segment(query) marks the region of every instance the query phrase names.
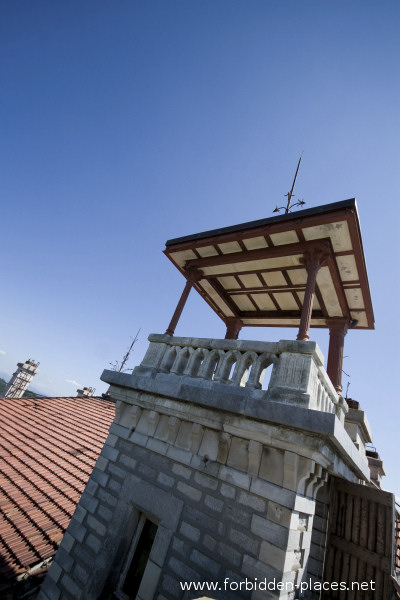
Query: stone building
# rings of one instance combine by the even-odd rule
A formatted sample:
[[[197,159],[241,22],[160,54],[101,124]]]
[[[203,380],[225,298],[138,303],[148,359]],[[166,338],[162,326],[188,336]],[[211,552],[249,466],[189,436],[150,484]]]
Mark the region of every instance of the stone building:
[[[102,376],[116,405],[116,414],[107,439],[41,591],[39,600],[98,600],[102,599],[171,600],[208,596],[218,599],[321,598],[321,584],[340,581],[379,586],[363,597],[349,587],[345,598],[390,598],[393,590],[394,497],[372,485],[366,447],[372,437],[365,414],[356,404],[350,408],[340,392],[344,339],[348,329],[373,329],[374,322],[355,199],[168,241],[165,252],[187,280],[166,334],[149,336],[149,347],[140,365],[129,374],[105,370]],[[226,339],[175,337],[175,329],[192,286],[226,324]],[[242,327],[290,327],[298,330],[297,339],[260,342],[237,338]],[[309,339],[310,327],[328,328],[330,339],[327,369],[317,344]],[[331,587],[324,598],[340,598],[338,588]],[[374,527],[368,528],[368,514],[374,514]]]

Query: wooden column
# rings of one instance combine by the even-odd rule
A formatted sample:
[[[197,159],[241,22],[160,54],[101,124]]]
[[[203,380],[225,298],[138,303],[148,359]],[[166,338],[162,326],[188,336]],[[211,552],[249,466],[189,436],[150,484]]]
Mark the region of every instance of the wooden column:
[[[201,278],[203,274],[201,271],[195,269],[191,269],[186,272],[187,280],[185,286],[172,318],[168,327],[165,333],[168,335],[173,336],[176,327],[188,297],[193,284],[197,282]]]
[[[234,317],[230,318],[226,318],[225,323],[227,328],[226,332],[225,339],[237,339],[240,331],[243,326],[243,322],[238,318]]]
[[[307,280],[303,305],[302,307],[300,325],[297,340],[302,341],[308,341],[309,337],[309,332],[315,291],[316,279],[318,271],[326,262],[329,257],[329,254],[326,247],[317,246],[305,252],[301,261],[304,265],[307,271]]]
[[[343,361],[344,339],[349,326],[349,320],[346,318],[331,318],[326,320],[329,328],[330,337],[328,354],[327,373],[336,391],[340,395],[342,391],[342,371]]]

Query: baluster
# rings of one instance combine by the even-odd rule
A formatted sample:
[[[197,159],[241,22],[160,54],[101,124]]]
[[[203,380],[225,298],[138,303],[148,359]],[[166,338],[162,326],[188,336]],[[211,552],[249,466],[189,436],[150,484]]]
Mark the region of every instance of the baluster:
[[[258,389],[261,389],[266,370],[269,366],[275,362],[277,357],[270,353],[263,353],[257,357],[257,354],[255,360],[253,363],[252,369],[248,380],[246,386],[247,387]]]
[[[183,347],[178,354],[171,369],[171,372],[180,375],[184,373],[185,369],[190,358],[190,356],[193,351],[193,349],[189,347]]]
[[[318,410],[322,410],[321,401],[321,395],[322,385],[320,379],[318,379],[317,390],[317,408]]]
[[[160,371],[167,373],[169,373],[176,359],[177,354],[178,352],[178,348],[180,351],[180,347],[175,346],[171,346],[167,351],[164,356],[163,360],[160,366]]]
[[[199,377],[209,380],[213,379],[214,374],[216,370],[221,359],[219,350],[211,350],[208,354],[204,360],[199,372]]]
[[[222,359],[218,367],[214,377],[214,381],[225,382],[227,381],[231,372],[232,367],[236,361],[240,358],[240,354],[233,350],[229,350],[223,354]],[[239,357],[236,355],[239,354]]]
[[[202,366],[202,362],[204,363],[205,358],[208,354],[208,350],[199,348],[193,350],[187,364],[185,369],[184,374],[192,377],[196,377],[201,376],[200,373]]]

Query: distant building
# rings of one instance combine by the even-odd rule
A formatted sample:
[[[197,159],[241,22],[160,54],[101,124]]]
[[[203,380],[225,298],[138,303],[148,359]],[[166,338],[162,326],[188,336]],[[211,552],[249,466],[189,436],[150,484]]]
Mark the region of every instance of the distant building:
[[[27,389],[34,376],[38,373],[37,369],[40,363],[36,362],[31,359],[29,359],[23,363],[17,363],[17,369],[4,390],[3,397],[21,398]]]
[[[77,396],[81,398],[94,396],[95,390],[95,388],[89,387],[83,387],[82,389],[78,389],[77,392]]]

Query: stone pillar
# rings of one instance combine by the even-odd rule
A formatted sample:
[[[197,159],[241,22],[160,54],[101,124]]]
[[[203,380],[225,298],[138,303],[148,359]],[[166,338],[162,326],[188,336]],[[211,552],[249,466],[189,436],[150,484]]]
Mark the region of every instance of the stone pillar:
[[[317,274],[321,266],[325,264],[329,256],[326,248],[320,247],[315,247],[305,251],[301,262],[303,263],[307,271],[307,281],[301,316],[299,331],[297,336],[297,340],[302,341],[308,341],[309,337],[309,332],[312,313],[312,308],[314,299],[316,280]]]
[[[165,333],[168,335],[173,336],[176,327],[186,302],[193,284],[197,282],[201,278],[203,274],[201,271],[194,269],[189,269],[187,272],[187,281],[181,296],[169,325]]]
[[[372,482],[379,488],[381,488],[381,479],[385,474],[383,463],[379,455],[376,451],[370,449],[366,449],[366,454],[370,471],[371,478],[371,482]]]
[[[330,336],[327,367],[327,373],[337,393],[340,395],[342,391],[342,367],[343,361],[344,339],[348,329],[349,323],[348,318],[331,318],[326,320],[329,328]]]
[[[233,339],[233,340],[237,339],[240,331],[243,326],[243,322],[238,318],[232,317],[233,318],[228,318],[224,321],[227,327],[225,338],[226,339]]]

